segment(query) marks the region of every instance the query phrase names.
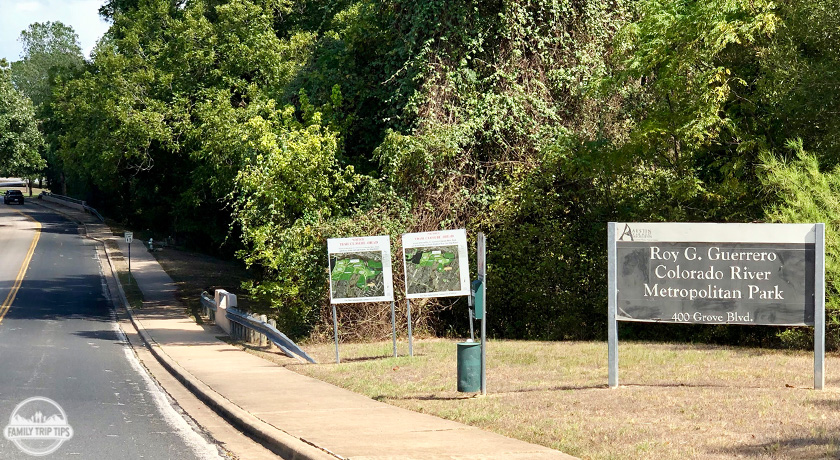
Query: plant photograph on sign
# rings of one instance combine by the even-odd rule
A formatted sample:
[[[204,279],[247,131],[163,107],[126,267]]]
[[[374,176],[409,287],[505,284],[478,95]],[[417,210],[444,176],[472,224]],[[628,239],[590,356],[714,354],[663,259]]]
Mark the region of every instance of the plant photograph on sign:
[[[385,295],[385,290],[383,272],[382,251],[367,251],[362,252],[331,254],[330,259],[330,279],[334,298],[353,298],[376,297]]]
[[[458,251],[458,245],[419,247],[405,250],[405,265],[407,284],[406,288],[408,294],[457,291],[461,288]]]

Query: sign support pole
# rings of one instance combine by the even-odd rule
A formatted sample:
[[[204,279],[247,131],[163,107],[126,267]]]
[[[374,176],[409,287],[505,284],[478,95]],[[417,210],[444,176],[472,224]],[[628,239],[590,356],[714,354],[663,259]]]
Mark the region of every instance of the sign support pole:
[[[814,312],[814,390],[823,390],[825,382],[825,270],[825,223],[816,223],[815,228],[815,286],[814,293],[815,297]]]
[[[407,322],[408,338],[409,352],[409,356],[413,357],[413,345],[412,326],[411,313],[410,300],[406,297],[407,311]]]
[[[337,323],[337,315],[336,308],[335,304],[332,304],[333,321],[334,325],[335,343],[335,348],[336,364],[340,363],[339,348],[338,328]]]
[[[618,387],[618,345],[617,322],[617,279],[616,222],[609,222],[608,225],[608,378],[609,388],[614,389]]]
[[[482,296],[484,301],[482,318],[481,319],[481,358],[480,389],[482,395],[486,395],[486,331],[487,305],[486,287],[487,283],[486,278],[486,239],[483,232],[479,232],[477,239],[478,276],[481,281]]]
[[[395,302],[392,300],[390,304],[391,308],[392,331],[393,353],[393,357],[397,357],[396,331],[395,318]]]
[[[126,231],[124,234],[125,240],[127,244],[128,248],[128,282],[130,285],[132,281],[131,270],[131,244],[133,240],[133,232]]]
[[[474,325],[474,315],[472,310],[469,310],[469,316],[470,336],[470,340],[473,341],[475,340]]]

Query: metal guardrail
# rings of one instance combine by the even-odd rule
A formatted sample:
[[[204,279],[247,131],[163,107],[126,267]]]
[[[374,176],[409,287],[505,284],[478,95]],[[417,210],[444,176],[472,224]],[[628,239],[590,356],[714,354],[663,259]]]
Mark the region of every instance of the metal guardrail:
[[[202,292],[200,300],[204,316],[207,316],[211,321],[215,322],[216,306],[214,298],[212,297],[206,292]]]
[[[98,218],[101,222],[105,221],[104,217],[94,208],[87,205],[85,201],[76,199],[71,197],[60,195],[49,192],[41,192],[41,195],[46,196],[51,198],[69,203],[72,203],[75,207],[80,208],[85,211],[93,215]]]
[[[264,341],[270,341],[289,357],[304,360],[313,364],[318,363],[290,339],[276,328],[273,320],[266,320],[264,315],[249,314],[233,307],[227,307],[225,316],[231,323],[231,334],[233,338],[259,343],[265,345]],[[204,314],[214,321],[217,310],[215,300],[206,291],[201,294],[201,303]]]
[[[306,353],[284,334],[278,330],[273,326],[256,315],[250,315],[235,308],[228,308],[226,316],[232,322],[237,323],[263,335],[277,346],[289,357],[299,357],[313,364],[318,363]]]
[[[103,216],[95,209],[87,205],[83,205],[86,211],[95,216],[102,222],[104,223],[105,220]]]
[[[85,201],[66,196],[44,191],[40,194],[47,196],[64,201],[70,202],[76,204],[85,206],[86,205]]]

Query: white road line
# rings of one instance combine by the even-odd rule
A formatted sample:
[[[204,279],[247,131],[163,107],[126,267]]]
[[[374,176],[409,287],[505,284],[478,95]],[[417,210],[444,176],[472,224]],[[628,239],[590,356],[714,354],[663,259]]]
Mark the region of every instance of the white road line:
[[[126,335],[120,327],[116,313],[112,306],[110,310],[111,326],[119,338],[125,355],[133,370],[139,374],[145,383],[146,391],[152,398],[167,425],[171,427],[200,460],[223,460],[227,458],[221,455],[219,447],[215,444],[208,441],[196,431],[172,405],[168,396],[150,376],[140,362],[133,350]],[[103,293],[108,299],[108,287],[102,271],[102,266],[100,262],[100,273],[102,284]]]
[[[152,397],[154,402],[167,424],[172,427],[175,431],[201,460],[224,459],[220,454],[219,449],[215,444],[209,442],[195,431],[192,427],[171,404],[168,397],[148,374],[132,350],[127,338],[118,323],[115,313],[112,309],[112,328],[118,335],[123,345],[123,351],[132,368],[141,376],[146,386],[146,390]]]

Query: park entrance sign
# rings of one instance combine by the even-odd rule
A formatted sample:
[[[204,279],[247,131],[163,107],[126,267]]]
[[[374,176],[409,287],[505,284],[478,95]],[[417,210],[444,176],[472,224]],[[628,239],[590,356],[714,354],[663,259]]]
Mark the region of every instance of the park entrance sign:
[[[618,320],[718,324],[790,325],[814,325],[815,238],[813,225],[753,224],[622,224],[615,241],[618,273],[617,316]]]
[[[815,388],[821,389],[824,381],[823,365],[824,347],[824,224],[724,224],[702,223],[609,223],[609,299],[610,387],[617,387],[617,321],[632,321],[701,324],[735,324],[815,327]]]

